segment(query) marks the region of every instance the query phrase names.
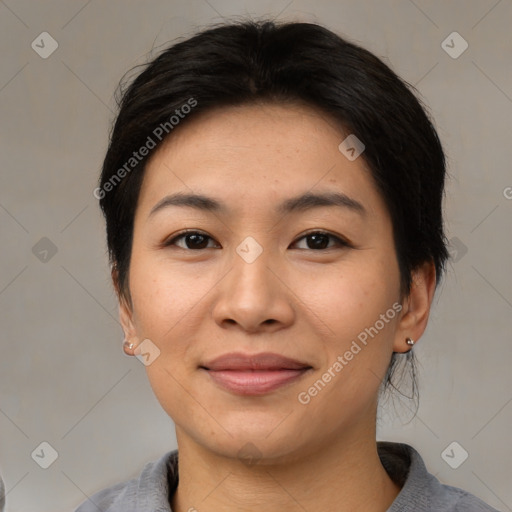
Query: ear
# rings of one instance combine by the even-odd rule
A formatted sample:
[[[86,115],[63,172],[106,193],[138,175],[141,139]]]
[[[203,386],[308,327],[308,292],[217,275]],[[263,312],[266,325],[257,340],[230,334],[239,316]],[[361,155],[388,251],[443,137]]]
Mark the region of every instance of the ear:
[[[123,345],[124,352],[128,355],[134,355],[134,350],[137,346],[138,342],[135,325],[133,319],[133,311],[129,300],[125,297],[120,288],[119,283],[119,279],[117,265],[114,264],[112,268],[111,273],[114,289],[115,289],[119,304],[119,317],[124,334],[125,342]],[[133,347],[129,347],[130,343]]]
[[[412,338],[415,342],[420,338],[426,329],[436,284],[436,275],[435,266],[433,260],[423,264],[412,272],[412,280],[410,294],[402,300],[402,312],[396,332],[396,335],[392,351],[401,353],[409,351],[411,347],[406,344],[406,338]]]
[[[131,308],[125,299],[121,298],[119,301],[119,314],[120,320],[124,333],[126,340],[132,340],[137,337],[136,330],[133,320],[133,313]]]

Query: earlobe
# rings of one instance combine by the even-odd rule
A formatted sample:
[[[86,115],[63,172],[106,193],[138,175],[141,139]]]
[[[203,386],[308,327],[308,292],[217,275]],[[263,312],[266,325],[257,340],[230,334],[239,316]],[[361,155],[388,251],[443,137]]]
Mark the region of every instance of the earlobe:
[[[138,345],[138,342],[130,340],[125,338],[123,341],[123,350],[125,354],[131,356],[135,355],[135,351]]]
[[[402,353],[410,351],[416,340],[420,338],[426,328],[429,316],[431,305],[435,290],[436,280],[436,275],[434,261],[426,262],[412,272],[412,280],[410,293],[404,301],[402,314],[396,332],[395,340],[392,351]]]

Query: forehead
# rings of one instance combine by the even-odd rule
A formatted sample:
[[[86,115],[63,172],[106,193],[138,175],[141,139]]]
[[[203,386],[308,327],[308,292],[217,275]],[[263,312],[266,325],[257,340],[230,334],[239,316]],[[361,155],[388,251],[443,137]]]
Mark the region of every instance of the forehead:
[[[340,143],[349,135],[331,118],[309,106],[265,104],[220,108],[198,114],[174,131],[151,157],[147,165],[138,205],[148,214],[152,207],[166,195],[178,191],[189,193],[204,193],[224,198],[227,204],[242,208],[244,203],[252,207],[256,204],[267,205],[304,192],[330,189],[342,192],[365,204],[365,208],[378,212],[384,207],[365,161],[361,157],[351,161],[339,149]]]

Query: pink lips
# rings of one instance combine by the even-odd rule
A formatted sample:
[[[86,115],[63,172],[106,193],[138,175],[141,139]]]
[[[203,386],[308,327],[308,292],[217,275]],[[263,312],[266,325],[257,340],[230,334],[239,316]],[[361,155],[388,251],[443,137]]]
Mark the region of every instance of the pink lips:
[[[239,353],[231,353],[218,357],[200,367],[206,370],[213,380],[222,387],[236,394],[247,395],[262,395],[270,392],[301,377],[311,366],[305,363],[272,353],[263,353],[252,355],[247,355]]]

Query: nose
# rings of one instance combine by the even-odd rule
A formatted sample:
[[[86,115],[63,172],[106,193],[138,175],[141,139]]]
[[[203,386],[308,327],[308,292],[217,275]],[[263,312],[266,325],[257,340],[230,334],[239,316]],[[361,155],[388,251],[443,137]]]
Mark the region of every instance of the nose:
[[[220,282],[213,311],[214,320],[222,328],[237,328],[251,333],[262,332],[274,332],[293,324],[295,313],[293,306],[293,293],[278,269],[279,267],[269,251],[264,250],[254,261],[249,262],[235,252],[232,259],[232,268]]]

